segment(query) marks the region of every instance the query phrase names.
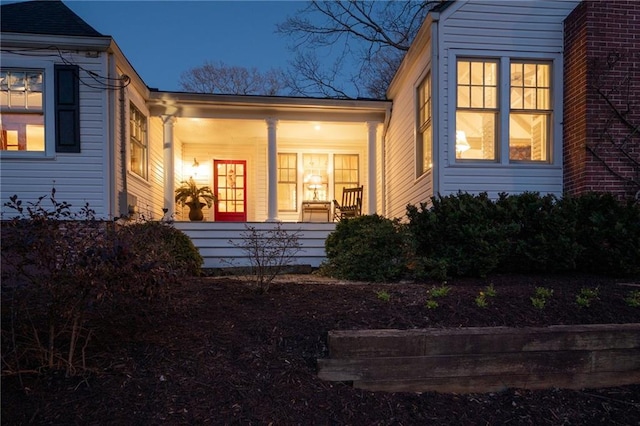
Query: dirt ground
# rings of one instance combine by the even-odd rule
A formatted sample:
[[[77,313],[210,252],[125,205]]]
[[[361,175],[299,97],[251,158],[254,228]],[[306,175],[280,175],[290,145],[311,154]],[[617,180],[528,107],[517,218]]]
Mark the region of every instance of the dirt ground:
[[[102,314],[90,322],[96,331],[86,354],[90,372],[66,379],[63,373],[30,374],[14,375],[2,376],[2,425],[72,425],[522,425],[640,425],[640,385],[601,389],[528,391],[522,388],[487,394],[390,393],[356,390],[347,383],[324,382],[317,378],[317,359],[327,357],[326,337],[329,330],[338,329],[503,326],[521,327],[560,324],[618,323],[640,322],[640,308],[629,306],[624,300],[632,289],[640,289],[638,280],[617,280],[594,277],[551,277],[496,276],[485,279],[449,280],[450,294],[438,300],[439,307],[428,310],[425,305],[432,283],[372,284],[334,281],[314,275],[280,276],[267,294],[261,294],[245,281],[227,277],[194,278],[172,293],[170,307],[158,305],[115,315]],[[530,299],[536,286],[555,290],[544,309],[534,308]],[[590,307],[578,307],[576,297],[582,288],[599,287],[599,294]],[[498,295],[488,298],[488,306],[479,308],[474,299],[492,283]],[[379,292],[387,292],[390,300],[384,301]]]

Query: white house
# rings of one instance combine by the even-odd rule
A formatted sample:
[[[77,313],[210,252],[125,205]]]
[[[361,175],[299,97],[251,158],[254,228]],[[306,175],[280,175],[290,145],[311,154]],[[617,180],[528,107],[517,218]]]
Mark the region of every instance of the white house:
[[[589,8],[607,8],[624,3],[619,16],[638,16],[640,7],[626,2],[581,2],[577,0],[445,0],[429,14],[388,90],[388,100],[354,100],[199,94],[149,89],[111,37],[97,32],[60,1],[34,1],[2,5],[0,97],[1,118],[0,189],[3,204],[12,193],[31,201],[55,188],[60,198],[78,207],[87,202],[103,219],[138,214],[154,220],[168,214],[192,237],[212,267],[229,246],[211,241],[238,233],[238,224],[283,222],[315,234],[310,264],[318,264],[323,255],[323,239],[334,227],[330,210],[306,225],[302,209],[305,200],[315,200],[329,209],[345,187],[364,186],[363,212],[403,218],[407,204],[427,203],[432,195],[464,192],[513,193],[532,191],[562,195],[568,183],[563,166],[573,154],[565,152],[563,123],[572,119],[563,108],[567,67],[563,64],[567,45],[566,20],[572,14],[572,28],[590,28]],[[190,177],[212,188],[218,199],[200,224],[186,223],[186,213],[174,201],[175,188]],[[587,66],[576,61],[574,74]],[[11,213],[3,207],[3,220]]]

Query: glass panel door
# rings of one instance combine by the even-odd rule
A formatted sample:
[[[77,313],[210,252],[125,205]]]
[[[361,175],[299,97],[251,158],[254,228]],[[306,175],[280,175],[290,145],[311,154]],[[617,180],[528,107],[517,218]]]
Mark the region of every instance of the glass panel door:
[[[214,160],[214,190],[218,198],[215,204],[215,221],[223,221],[246,222],[247,218],[246,213],[246,161],[242,160]]]

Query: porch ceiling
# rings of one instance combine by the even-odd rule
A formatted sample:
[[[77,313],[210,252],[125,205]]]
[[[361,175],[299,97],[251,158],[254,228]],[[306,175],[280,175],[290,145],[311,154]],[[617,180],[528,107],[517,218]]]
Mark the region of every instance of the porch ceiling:
[[[174,128],[174,136],[183,143],[192,144],[206,144],[221,140],[234,141],[267,138],[267,127],[264,120],[213,119],[207,118],[191,118],[179,117]],[[278,122],[277,133],[277,138],[321,141],[326,140],[348,140],[367,139],[367,129],[365,123],[349,123],[298,121],[283,121]]]

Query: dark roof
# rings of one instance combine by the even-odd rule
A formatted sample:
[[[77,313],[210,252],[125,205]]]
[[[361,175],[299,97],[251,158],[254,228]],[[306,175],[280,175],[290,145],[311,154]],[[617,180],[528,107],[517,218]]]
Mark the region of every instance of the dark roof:
[[[7,4],[3,4],[0,8],[0,28],[2,32],[29,33],[36,34],[59,35],[90,37],[105,37],[89,25],[59,0],[36,0]]]

